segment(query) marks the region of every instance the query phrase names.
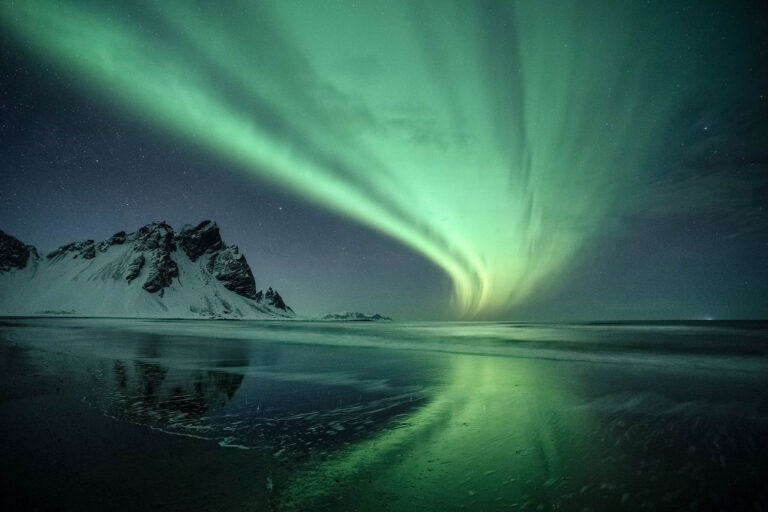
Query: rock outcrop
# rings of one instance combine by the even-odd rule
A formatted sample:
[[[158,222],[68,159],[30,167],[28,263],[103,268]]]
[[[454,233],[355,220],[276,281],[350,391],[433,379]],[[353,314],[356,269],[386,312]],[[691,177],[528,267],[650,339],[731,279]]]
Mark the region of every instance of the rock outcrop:
[[[147,276],[142,286],[147,291],[151,293],[159,292],[163,294],[163,290],[171,284],[173,279],[179,276],[179,269],[177,263],[171,256],[176,250],[175,235],[173,230],[166,222],[156,222],[140,228],[131,238],[133,242],[135,251],[141,252],[144,259],[142,266],[147,267]]]
[[[56,250],[46,255],[46,259],[59,261],[65,258],[78,259],[76,258],[92,259],[97,255],[93,239],[84,241],[72,243],[61,246]]]
[[[208,261],[208,267],[215,277],[223,283],[226,288],[245,297],[255,300],[258,300],[255,281],[251,270],[245,258],[239,251],[238,246],[232,246],[219,250],[212,254]]]
[[[17,239],[0,230],[0,271],[7,271],[13,268],[24,269],[27,265],[30,257],[37,257],[37,252],[34,247],[26,245]]]
[[[223,248],[224,244],[221,238],[218,226],[212,221],[207,220],[202,222],[195,227],[187,226],[183,227],[177,236],[177,241],[187,255],[192,261],[196,261],[202,254],[215,252]]]
[[[269,287],[264,297],[265,301],[269,304],[276,308],[285,310],[290,308],[287,307],[279,293],[275,291],[270,287]]]
[[[116,233],[109,238],[99,243],[97,247],[100,252],[106,252],[111,246],[124,244],[126,240],[126,231],[121,231]]]

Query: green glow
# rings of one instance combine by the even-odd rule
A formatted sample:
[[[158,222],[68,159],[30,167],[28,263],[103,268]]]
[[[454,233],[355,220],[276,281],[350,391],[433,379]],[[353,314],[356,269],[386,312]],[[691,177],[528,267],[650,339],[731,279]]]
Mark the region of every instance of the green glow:
[[[424,254],[447,272],[455,284],[455,307],[464,314],[486,313],[515,305],[572,261],[582,245],[604,227],[625,187],[647,161],[675,96],[659,77],[670,72],[661,56],[666,43],[651,21],[655,16],[630,2],[578,2],[558,6],[532,2],[305,2],[229,3],[157,2],[102,10],[74,2],[4,2],[1,25],[80,80],[88,89],[183,138],[235,160],[245,170],[390,235]]]
[[[280,493],[285,510],[306,510],[327,497],[343,496],[346,510],[372,510],[378,505],[375,500],[386,501],[388,510],[415,510],[420,504],[450,504],[452,508],[487,510],[501,509],[513,504],[519,485],[527,481],[545,482],[574,470],[572,460],[583,460],[575,455],[585,446],[571,446],[569,454],[559,451],[569,444],[562,440],[591,430],[589,415],[572,409],[573,397],[558,385],[558,379],[535,373],[536,365],[525,359],[454,354],[451,358],[445,387],[437,390],[430,402],[402,420],[402,424],[384,429],[382,433],[365,441],[355,443],[327,459],[308,465],[291,477]],[[401,500],[393,501],[379,492],[384,489],[391,490]],[[495,501],[501,495],[505,501]]]

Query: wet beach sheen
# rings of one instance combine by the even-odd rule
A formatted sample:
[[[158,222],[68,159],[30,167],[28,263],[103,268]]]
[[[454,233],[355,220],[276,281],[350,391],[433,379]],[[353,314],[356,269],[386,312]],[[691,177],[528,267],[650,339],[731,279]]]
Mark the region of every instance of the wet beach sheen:
[[[760,322],[708,322],[611,324],[231,322],[103,319],[8,318],[0,320],[0,482],[5,509],[72,510],[374,510],[766,510],[768,422],[768,325]]]

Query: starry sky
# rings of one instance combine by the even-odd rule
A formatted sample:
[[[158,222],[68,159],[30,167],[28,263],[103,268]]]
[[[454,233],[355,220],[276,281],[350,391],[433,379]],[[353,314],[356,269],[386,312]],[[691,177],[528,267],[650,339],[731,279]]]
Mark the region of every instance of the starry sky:
[[[248,258],[260,287],[274,286],[300,314],[359,309],[401,319],[491,318],[529,320],[768,317],[768,9],[763,2],[510,2],[417,1],[145,2],[1,2],[0,8],[0,229],[46,251],[69,241],[103,238],[162,218],[175,227],[215,219],[226,242],[237,244]]]

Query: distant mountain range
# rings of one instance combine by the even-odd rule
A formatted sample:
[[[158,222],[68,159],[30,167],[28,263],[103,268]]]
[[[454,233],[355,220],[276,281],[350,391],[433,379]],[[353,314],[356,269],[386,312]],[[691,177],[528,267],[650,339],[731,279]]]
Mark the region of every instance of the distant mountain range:
[[[379,314],[367,315],[360,312],[340,312],[338,313],[330,313],[319,317],[319,320],[328,321],[392,321],[390,317],[383,316]]]
[[[67,244],[44,256],[34,247],[0,231],[0,315],[36,315],[41,314],[91,316],[182,318],[288,318],[296,316],[272,287],[264,291],[258,290],[251,268],[237,246],[224,244],[216,222],[205,221],[195,226],[186,225],[177,232],[165,222],[153,222],[131,233],[121,231],[100,242],[89,240]]]

